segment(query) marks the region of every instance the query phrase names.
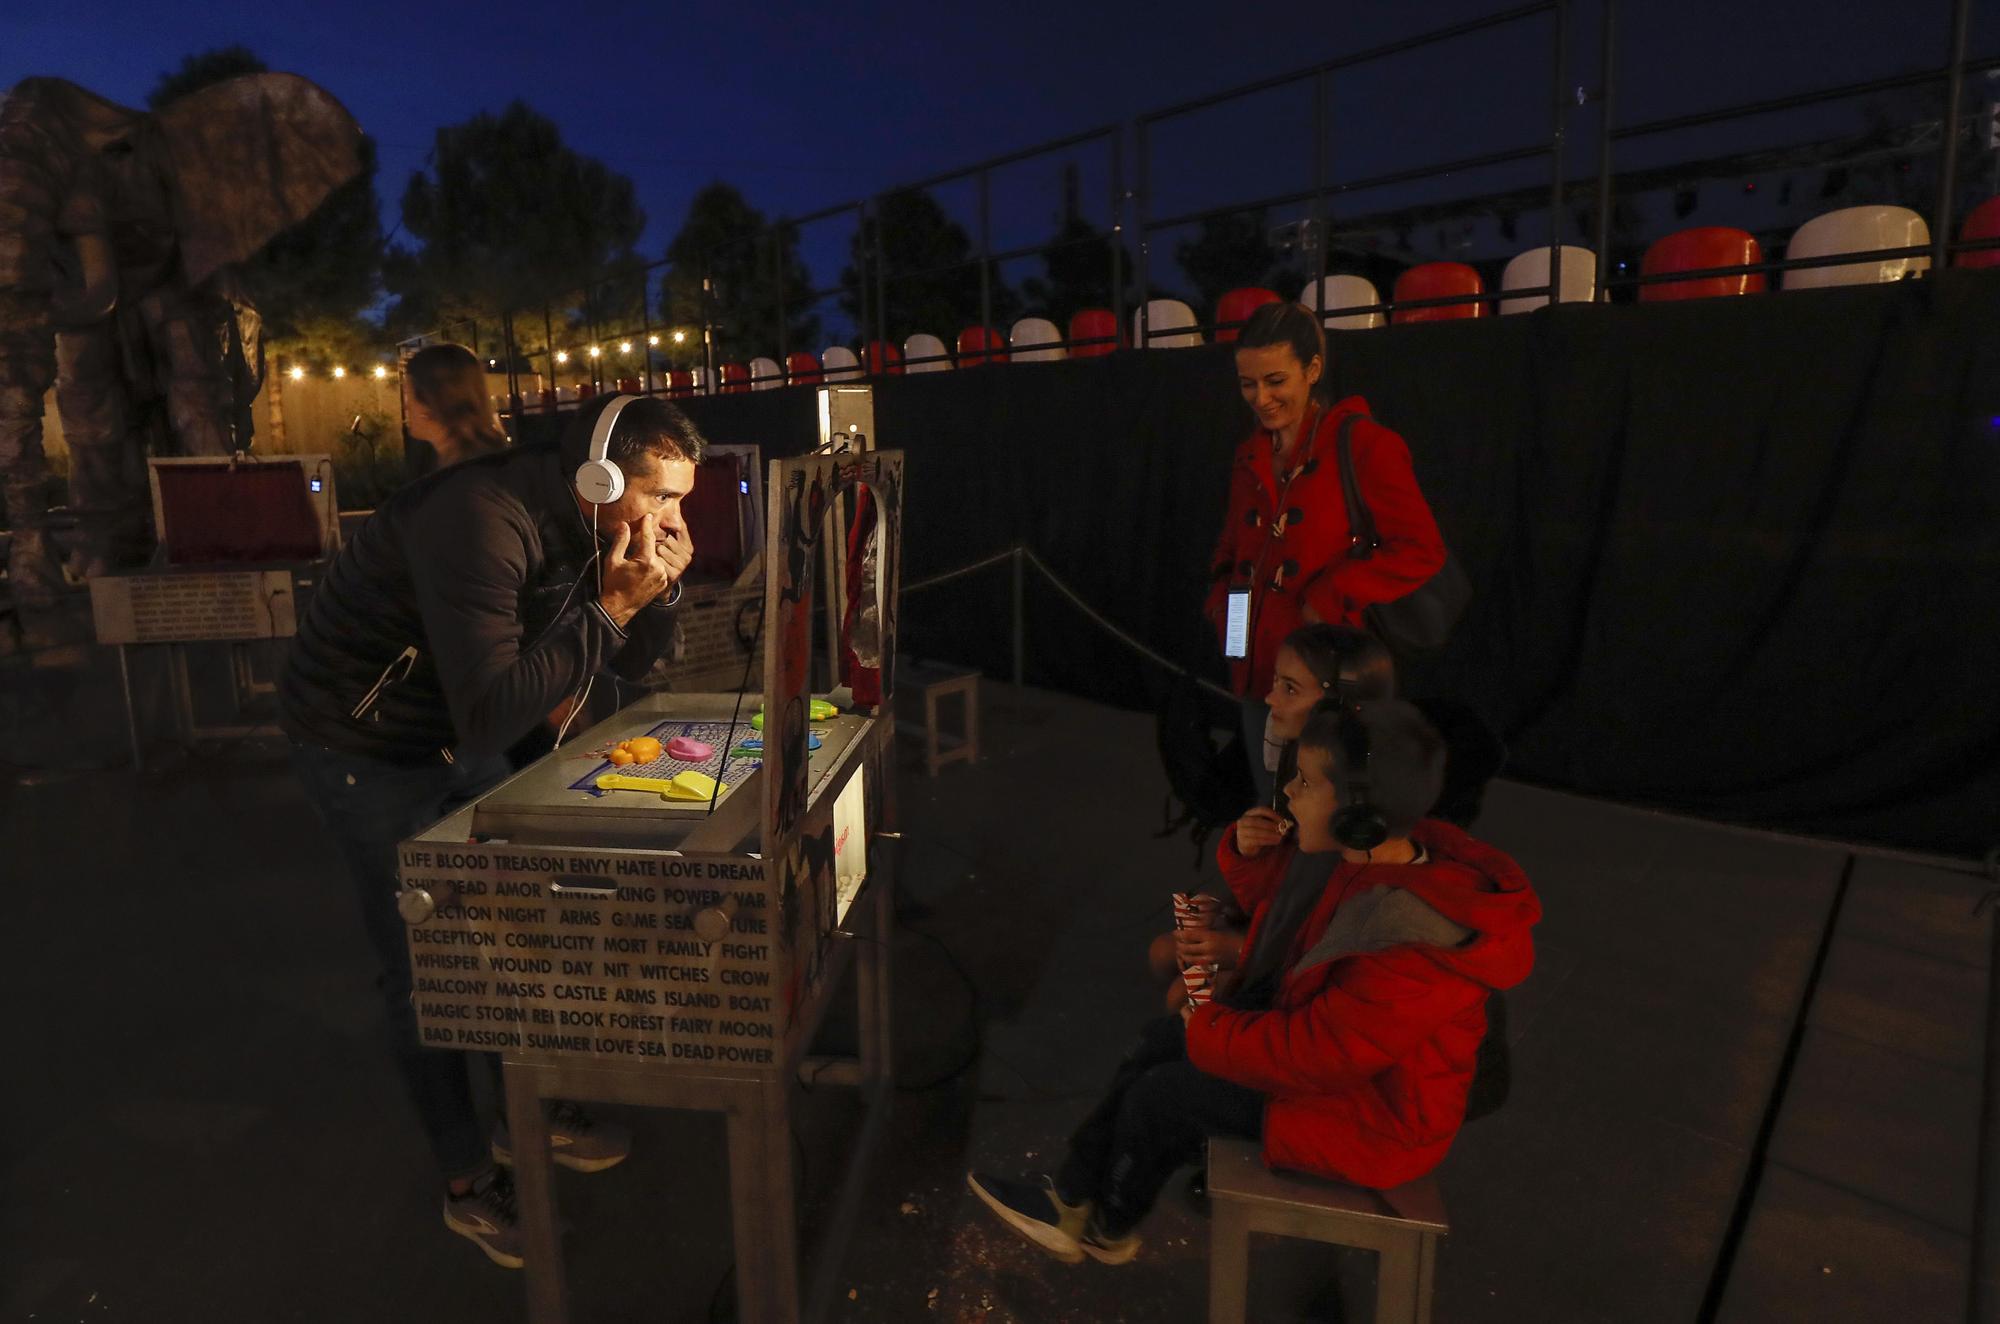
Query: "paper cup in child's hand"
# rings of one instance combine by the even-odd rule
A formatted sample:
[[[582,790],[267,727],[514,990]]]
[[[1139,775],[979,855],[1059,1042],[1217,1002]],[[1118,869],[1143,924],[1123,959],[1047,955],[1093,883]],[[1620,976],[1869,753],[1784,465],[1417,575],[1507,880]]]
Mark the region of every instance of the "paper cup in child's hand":
[[[1172,893],[1175,929],[1208,927],[1207,919],[1202,909],[1191,894],[1180,892]]]

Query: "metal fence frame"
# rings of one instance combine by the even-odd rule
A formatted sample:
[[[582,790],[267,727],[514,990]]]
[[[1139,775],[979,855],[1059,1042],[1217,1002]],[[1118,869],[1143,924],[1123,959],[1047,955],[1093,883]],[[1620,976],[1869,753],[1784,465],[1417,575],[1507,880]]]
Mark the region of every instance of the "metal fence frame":
[[[1136,239],[1131,304],[1137,308],[1139,346],[1152,342],[1150,245],[1153,234],[1215,216],[1306,203],[1313,235],[1327,235],[1333,199],[1346,193],[1545,156],[1549,157],[1549,278],[1541,286],[1331,308],[1324,307],[1327,245],[1314,239],[1307,273],[1317,315],[1358,315],[1539,297],[1560,302],[1563,197],[1587,181],[1566,177],[1567,117],[1574,106],[1596,101],[1599,113],[1594,184],[1595,297],[1651,284],[1928,256],[1935,273],[1956,253],[2000,247],[2000,240],[1955,240],[1951,205],[1958,181],[1958,139],[1973,126],[1962,106],[1966,74],[2000,67],[2000,58],[1966,60],[1970,0],[1949,0],[1951,35],[1947,61],[1940,67],[1616,126],[1618,0],[1601,0],[1599,86],[1570,91],[1568,37],[1575,0],[1534,1],[1144,113],[1131,122],[1099,125],[796,217],[781,217],[741,242],[770,250],[776,276],[775,341],[782,379],[787,372],[789,317],[781,260],[787,233],[850,213],[855,216],[860,374],[871,375],[870,344],[889,345],[889,285],[978,265],[981,289],[978,325],[993,333],[991,272],[995,263],[1054,252],[1057,241],[995,252],[990,236],[991,177],[1000,168],[1082,146],[1105,143],[1109,153],[1109,255],[1115,337],[1061,338],[1035,348],[1066,349],[1124,342],[1128,308],[1123,246],[1128,227]],[[1617,198],[1615,147],[1619,142],[1890,90],[1943,83],[1946,89],[1937,207],[1930,245],[1765,262],[1659,275],[1614,275],[1610,269],[1610,224]],[[1542,16],[1551,16],[1548,91],[1551,122],[1547,141],[1435,164],[1340,181],[1331,169],[1327,113],[1331,80],[1344,70]],[[1311,188],[1181,214],[1153,216],[1150,183],[1151,134],[1164,122],[1307,81],[1312,85],[1315,120]],[[965,261],[919,271],[889,273],[879,220],[886,199],[967,179],[978,182],[977,252]],[[652,337],[652,282],[674,263],[663,259],[590,282],[582,294],[634,277],[640,281],[640,336]],[[719,391],[711,281],[705,261],[702,280],[703,394]],[[560,377],[551,304],[542,309],[551,398]],[[521,362],[509,318],[504,333],[514,408],[522,406],[515,370]],[[634,328],[611,331],[590,322],[582,328],[591,345],[634,336]],[[648,352],[640,376],[644,394],[663,392]],[[1225,331],[1241,322],[1199,321],[1173,333]],[[895,360],[903,368],[953,359],[951,347],[943,354]],[[1135,186],[1125,188],[1127,134],[1132,138]],[[815,302],[846,291],[839,283],[805,294]],[[593,389],[605,382],[600,360],[590,375]]]

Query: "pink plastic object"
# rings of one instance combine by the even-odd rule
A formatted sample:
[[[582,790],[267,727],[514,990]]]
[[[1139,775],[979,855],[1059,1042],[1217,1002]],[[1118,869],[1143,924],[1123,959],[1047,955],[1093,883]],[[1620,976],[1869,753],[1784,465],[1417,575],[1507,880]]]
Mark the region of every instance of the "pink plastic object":
[[[665,745],[665,753],[670,759],[686,762],[700,762],[710,757],[715,752],[711,745],[685,737],[674,737]]]

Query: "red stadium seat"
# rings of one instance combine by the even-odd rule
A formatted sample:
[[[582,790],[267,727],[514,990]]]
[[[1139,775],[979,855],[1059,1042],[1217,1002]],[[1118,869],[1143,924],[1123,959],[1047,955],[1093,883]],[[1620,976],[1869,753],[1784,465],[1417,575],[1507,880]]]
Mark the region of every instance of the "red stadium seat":
[[[1241,325],[1258,307],[1279,301],[1280,297],[1273,291],[1259,287],[1243,287],[1227,291],[1218,302],[1216,312],[1217,327],[1214,338],[1218,344],[1238,339]]]
[[[786,360],[786,370],[790,383],[794,385],[814,385],[823,381],[823,371],[819,360],[812,352],[800,350],[789,353]]]
[[[640,378],[621,377],[616,380],[616,389],[619,394],[639,394],[641,389]]]
[[[548,412],[555,412],[558,406],[559,396],[559,388],[555,390],[542,389],[539,393],[539,401],[542,409]]]
[[[1392,302],[1399,305],[1407,301],[1483,294],[1483,283],[1477,271],[1469,265],[1455,262],[1429,262],[1410,268],[1397,277],[1392,290]],[[1392,309],[1390,321],[1396,324],[1485,317],[1490,310],[1484,301],[1468,301],[1464,303],[1405,309],[1399,306]]]
[[[1004,363],[1008,361],[1007,342],[1005,336],[991,328],[972,326],[964,329],[959,333],[956,344],[959,366],[963,368],[989,363]]]
[[[594,398],[597,392],[596,386],[588,382],[582,382],[576,388],[576,398],[579,402]]]
[[[1961,241],[2000,239],[2000,196],[1981,202],[1968,216],[1961,229],[1959,237]],[[1957,267],[1976,268],[2000,266],[2000,247],[1958,253],[1952,264]]]
[[[686,397],[694,394],[695,384],[695,376],[691,370],[673,370],[668,375],[668,395],[675,397]]]
[[[1073,345],[1069,351],[1071,357],[1091,357],[1111,354],[1119,345],[1119,330],[1116,317],[1110,310],[1099,308],[1086,308],[1074,313],[1068,323],[1068,338],[1072,341],[1101,339],[1103,343]]]
[[[1673,233],[1653,243],[1643,255],[1641,273],[1648,276],[1763,262],[1762,248],[1749,232],[1729,227],[1697,227]],[[1764,273],[1754,273],[1642,284],[1637,295],[1640,301],[1668,301],[1759,293],[1768,288]]]
[[[740,363],[726,363],[718,366],[718,377],[722,394],[748,393],[751,389],[750,378],[750,371],[747,365]]]
[[[903,375],[904,371],[903,354],[900,348],[891,342],[870,341],[865,349],[865,363],[868,374],[872,376]]]

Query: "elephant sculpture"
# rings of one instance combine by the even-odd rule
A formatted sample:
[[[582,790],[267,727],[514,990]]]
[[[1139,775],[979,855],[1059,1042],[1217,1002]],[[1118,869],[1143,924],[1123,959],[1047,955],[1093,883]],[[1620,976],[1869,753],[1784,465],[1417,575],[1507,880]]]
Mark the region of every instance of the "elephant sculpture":
[[[60,560],[48,540],[47,463],[42,444],[43,400],[53,382],[71,460],[69,505],[77,520],[78,571],[88,576],[142,551],[149,535],[146,453],[225,454],[250,444],[250,408],[263,378],[261,323],[239,279],[239,267],[279,234],[302,221],[363,168],[360,129],[342,106],[315,84],[291,74],[261,73],[221,81],[176,99],[152,114],[120,106],[59,78],[24,79],[0,99],[0,486],[10,530],[8,576],[17,607],[52,606],[64,584]]]

